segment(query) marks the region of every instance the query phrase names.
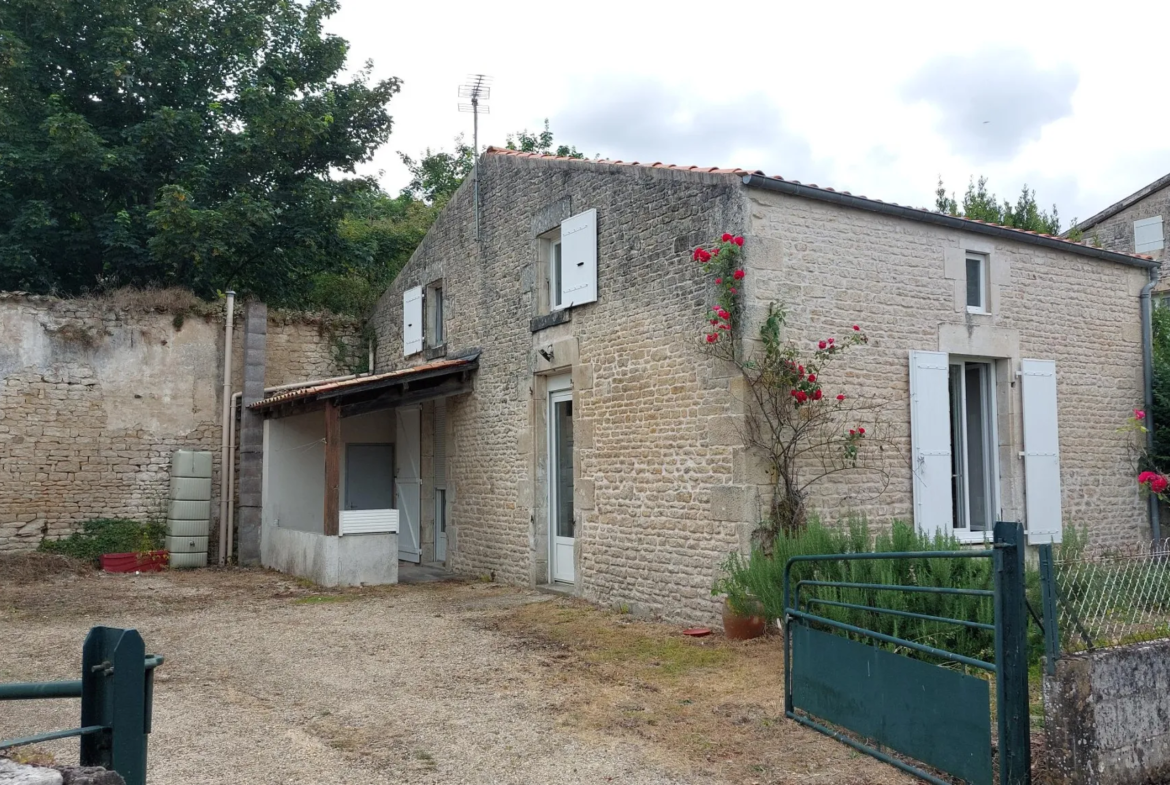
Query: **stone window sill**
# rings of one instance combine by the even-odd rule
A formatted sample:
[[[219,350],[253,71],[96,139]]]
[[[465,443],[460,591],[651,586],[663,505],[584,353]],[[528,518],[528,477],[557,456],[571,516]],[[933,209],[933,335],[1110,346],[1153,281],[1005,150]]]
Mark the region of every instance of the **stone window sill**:
[[[567,323],[571,321],[571,313],[570,309],[566,308],[565,309],[554,311],[544,315],[533,318],[530,322],[530,331],[533,333],[558,325]]]
[[[446,343],[435,347],[427,347],[424,351],[424,356],[426,360],[431,360],[446,357],[447,351]]]

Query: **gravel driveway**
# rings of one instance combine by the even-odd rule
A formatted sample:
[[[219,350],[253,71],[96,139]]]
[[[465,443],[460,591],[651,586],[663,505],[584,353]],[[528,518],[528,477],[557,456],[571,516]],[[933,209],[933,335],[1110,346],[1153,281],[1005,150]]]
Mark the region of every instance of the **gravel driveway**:
[[[80,646],[87,629],[94,624],[138,627],[151,650],[167,657],[156,684],[149,775],[150,785],[193,785],[197,783],[641,783],[698,782],[652,764],[637,740],[595,738],[559,727],[555,719],[563,689],[541,677],[537,657],[491,627],[490,618],[520,604],[545,601],[541,594],[489,584],[436,584],[323,595],[285,576],[257,571],[199,571],[137,576],[95,575],[54,579],[24,586],[0,585],[0,681],[78,677]],[[76,700],[0,704],[0,738],[77,725]],[[45,745],[61,763],[76,760],[76,740]]]

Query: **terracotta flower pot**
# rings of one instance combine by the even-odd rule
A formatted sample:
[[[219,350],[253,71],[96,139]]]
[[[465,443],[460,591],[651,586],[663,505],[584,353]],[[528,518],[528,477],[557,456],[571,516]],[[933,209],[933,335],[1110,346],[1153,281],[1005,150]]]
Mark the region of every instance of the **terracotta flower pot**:
[[[753,615],[741,615],[733,610],[728,600],[725,599],[723,609],[722,618],[725,636],[730,640],[746,640],[759,637],[764,634],[766,626],[766,618],[764,614],[762,605],[757,601],[753,601],[754,609]]]
[[[120,573],[135,572],[150,572],[161,571],[167,566],[169,554],[163,550],[140,553],[134,552],[107,554],[100,556],[101,570],[108,572]]]

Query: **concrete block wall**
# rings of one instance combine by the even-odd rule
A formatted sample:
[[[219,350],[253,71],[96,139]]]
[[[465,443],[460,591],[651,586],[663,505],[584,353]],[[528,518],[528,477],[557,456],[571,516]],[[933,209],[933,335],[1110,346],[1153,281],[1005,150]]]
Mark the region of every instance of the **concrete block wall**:
[[[1067,655],[1057,662],[1055,676],[1044,676],[1045,729],[1050,767],[1069,785],[1142,785],[1170,780],[1170,639],[1111,648],[1085,654]]]
[[[178,448],[211,450],[214,454],[212,549],[218,525],[223,339],[223,314],[220,306],[205,304],[190,308],[193,298],[123,303],[114,298],[67,299],[0,293],[0,550],[34,550],[43,536],[65,537],[85,520],[102,517],[127,517],[141,520],[164,515],[170,456]],[[355,340],[357,326],[343,319],[323,326],[318,315],[276,314],[270,326],[271,350],[263,380],[268,386],[341,373],[335,362],[334,339]],[[243,306],[236,314],[234,389],[242,387]]]

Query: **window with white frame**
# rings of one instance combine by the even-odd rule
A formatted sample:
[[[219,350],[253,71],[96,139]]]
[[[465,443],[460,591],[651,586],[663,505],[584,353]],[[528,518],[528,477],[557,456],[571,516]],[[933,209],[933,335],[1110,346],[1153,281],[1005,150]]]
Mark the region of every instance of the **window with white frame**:
[[[998,396],[1010,394],[996,384],[997,367],[1004,369],[1006,360],[962,357],[939,352],[911,351],[910,356],[911,430],[914,514],[915,526],[925,534],[943,533],[968,542],[990,539],[995,521],[1000,517],[1000,435],[997,428]],[[1061,541],[1062,524],[1055,363],[1050,360],[1021,359],[1018,374],[1021,384],[1011,386],[1011,391],[1019,390],[1023,426],[1022,465],[1025,502],[1024,518],[1030,544]]]
[[[995,460],[996,448],[994,367],[992,363],[951,359],[949,363],[949,392],[952,480],[952,530],[958,536],[991,532],[996,515],[996,483]]]
[[[540,278],[542,284],[538,309],[543,314],[597,301],[597,210],[591,209],[566,219],[555,229],[540,236]]]
[[[1163,220],[1161,216],[1137,220],[1133,222],[1135,249],[1135,253],[1148,253],[1164,249]]]
[[[990,311],[988,300],[988,257],[984,254],[969,252],[966,255],[966,299],[967,311],[975,313],[986,313]]]

